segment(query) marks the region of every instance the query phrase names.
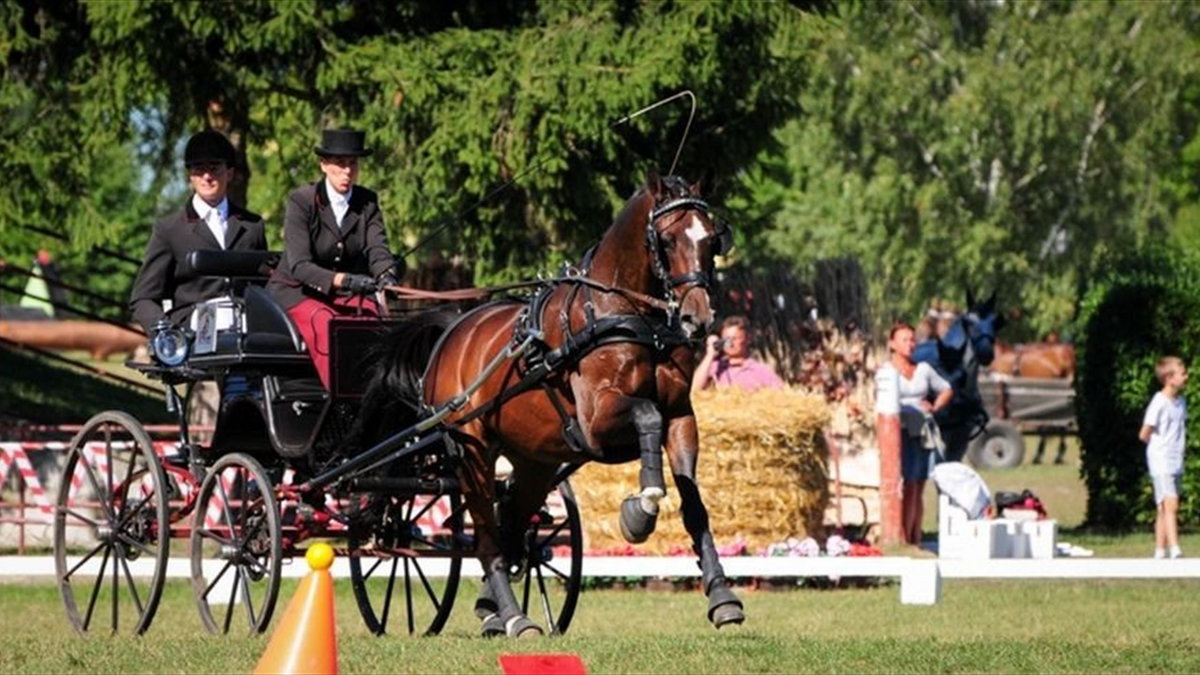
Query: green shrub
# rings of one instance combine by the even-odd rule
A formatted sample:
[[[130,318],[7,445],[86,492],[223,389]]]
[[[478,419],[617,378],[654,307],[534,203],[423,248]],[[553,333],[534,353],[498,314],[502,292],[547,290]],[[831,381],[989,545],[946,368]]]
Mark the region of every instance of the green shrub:
[[[1159,385],[1153,371],[1160,356],[1176,354],[1194,371],[1200,346],[1200,261],[1193,256],[1152,249],[1142,252],[1106,256],[1094,267],[1097,271],[1082,296],[1079,314],[1078,369],[1075,387],[1082,452],[1082,471],[1088,491],[1087,525],[1120,530],[1154,521],[1155,507],[1145,459],[1145,447],[1137,437],[1145,408]],[[1200,414],[1193,395],[1187,433],[1187,450],[1180,510],[1180,523],[1200,523]]]

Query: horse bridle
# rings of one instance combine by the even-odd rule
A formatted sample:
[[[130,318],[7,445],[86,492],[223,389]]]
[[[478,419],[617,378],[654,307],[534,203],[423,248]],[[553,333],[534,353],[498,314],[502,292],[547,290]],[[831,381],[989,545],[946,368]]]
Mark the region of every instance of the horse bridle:
[[[701,269],[673,277],[663,259],[663,248],[661,244],[661,232],[657,227],[657,222],[663,217],[673,212],[695,210],[702,211],[712,223],[710,206],[704,201],[690,196],[668,201],[652,209],[647,222],[645,237],[655,275],[662,282],[666,301],[671,308],[671,321],[678,319],[678,310],[684,298],[693,290],[700,288],[706,292],[711,292],[712,281],[709,275]],[[730,228],[722,223],[721,229],[716,229],[713,234],[717,239],[714,252],[717,256],[726,253],[732,248],[732,233]],[[689,286],[680,294],[674,293],[675,289],[681,286]]]

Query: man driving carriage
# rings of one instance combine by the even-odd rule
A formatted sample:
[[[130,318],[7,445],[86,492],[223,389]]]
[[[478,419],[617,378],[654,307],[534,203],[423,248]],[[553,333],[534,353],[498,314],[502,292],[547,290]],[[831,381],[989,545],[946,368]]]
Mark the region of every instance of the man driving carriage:
[[[177,326],[189,322],[194,305],[222,295],[226,291],[224,281],[218,278],[198,275],[183,262],[189,252],[199,250],[265,251],[267,247],[262,217],[230,202],[227,195],[229,185],[234,176],[234,147],[220,132],[209,129],[192,135],[185,148],[184,161],[193,195],[184,206],[156,223],[147,247],[144,261],[134,282],[130,303],[133,318],[151,335],[157,323],[165,317]],[[232,314],[218,314],[217,321],[230,325]]]
[[[328,129],[323,132],[321,145],[315,148],[323,179],[295,190],[288,197],[284,226],[285,251],[268,284],[268,291],[292,318],[305,342],[322,384],[328,389],[330,385],[329,347],[329,326],[333,317],[360,314],[379,315],[379,308],[373,297],[380,287],[394,285],[404,272],[402,259],[394,258],[388,245],[382,212],[376,192],[356,184],[360,159],[373,153],[365,144],[365,132],[346,129]]]

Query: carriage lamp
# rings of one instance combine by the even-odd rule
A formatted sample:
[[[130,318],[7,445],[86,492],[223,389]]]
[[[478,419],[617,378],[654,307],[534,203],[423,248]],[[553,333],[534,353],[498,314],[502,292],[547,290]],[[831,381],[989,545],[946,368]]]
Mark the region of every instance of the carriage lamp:
[[[156,324],[151,342],[151,351],[157,361],[166,367],[175,367],[180,365],[189,357],[190,345],[186,333],[165,319]]]

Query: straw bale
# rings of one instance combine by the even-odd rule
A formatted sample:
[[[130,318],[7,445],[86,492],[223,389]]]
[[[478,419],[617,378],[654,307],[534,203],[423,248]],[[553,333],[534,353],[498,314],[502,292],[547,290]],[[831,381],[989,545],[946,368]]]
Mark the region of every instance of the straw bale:
[[[742,537],[752,552],[789,537],[818,534],[829,499],[824,432],[831,415],[823,398],[795,390],[761,390],[751,393],[735,388],[699,391],[692,399],[700,430],[700,451],[697,463],[697,481],[710,516],[710,525],[718,548]],[[588,464],[572,479],[582,511],[586,547],[592,551],[620,549],[626,546],[618,525],[620,500],[637,490],[638,461],[620,465]],[[639,550],[649,554],[666,554],[691,549],[691,540],[683,526],[679,510],[679,498],[668,469],[668,497],[662,501],[657,531]]]

